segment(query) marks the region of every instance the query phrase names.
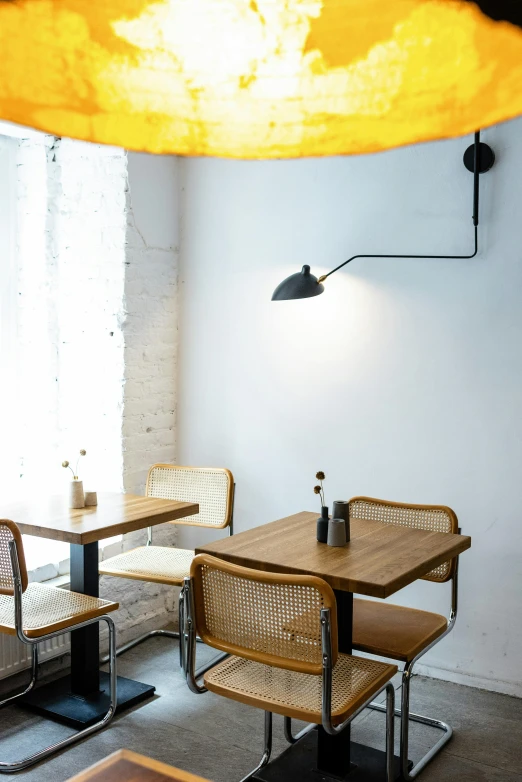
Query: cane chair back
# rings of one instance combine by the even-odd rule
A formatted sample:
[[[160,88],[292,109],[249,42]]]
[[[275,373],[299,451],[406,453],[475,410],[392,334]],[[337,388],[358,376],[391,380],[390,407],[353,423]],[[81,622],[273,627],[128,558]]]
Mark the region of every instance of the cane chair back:
[[[352,498],[349,502],[350,516],[357,519],[370,520],[434,532],[455,533],[459,532],[457,516],[449,507],[434,505],[420,505],[400,503],[360,496]],[[457,557],[438,566],[423,577],[424,580],[442,583],[447,581],[453,577],[457,562]]]
[[[0,594],[14,596],[14,584],[13,571],[10,554],[9,543],[13,540],[15,541],[18,557],[22,587],[22,591],[26,590],[28,583],[28,579],[23,546],[22,537],[18,527],[13,521],[2,519],[0,522]]]
[[[196,629],[203,642],[230,654],[267,665],[298,672],[318,675],[322,674],[322,657],[320,609],[330,609],[333,665],[337,660],[337,620],[335,596],[330,586],[320,578],[314,576],[267,573],[235,565],[204,554],[195,557],[191,565]],[[300,627],[299,644],[285,628],[298,618],[307,626]]]
[[[230,525],[232,516],[233,494],[233,477],[230,471],[224,468],[210,468],[192,467],[164,464],[155,464],[149,469],[146,491],[146,496],[199,503],[199,514],[179,519],[171,523],[217,528],[224,528]]]

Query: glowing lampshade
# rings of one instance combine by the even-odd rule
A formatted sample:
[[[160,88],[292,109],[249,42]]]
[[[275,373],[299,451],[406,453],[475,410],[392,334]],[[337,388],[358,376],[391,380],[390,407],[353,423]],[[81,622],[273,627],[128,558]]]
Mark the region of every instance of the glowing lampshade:
[[[154,152],[251,158],[266,158],[370,152],[424,140],[461,135],[522,113],[522,29],[507,21],[494,21],[473,2],[463,0],[0,0],[0,118],[56,134]],[[485,12],[498,5],[487,0],[480,0]]]

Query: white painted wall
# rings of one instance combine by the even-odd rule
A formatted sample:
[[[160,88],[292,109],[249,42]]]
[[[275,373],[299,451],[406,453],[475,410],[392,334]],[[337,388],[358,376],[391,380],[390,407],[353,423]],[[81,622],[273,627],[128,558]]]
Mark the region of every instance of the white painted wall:
[[[522,534],[520,488],[522,433],[522,306],[522,253],[520,235],[522,192],[522,119],[487,131],[482,135],[495,149],[498,164],[481,181],[481,252],[476,260],[358,260],[332,277],[323,296],[311,300],[271,303],[270,295],[279,281],[306,263],[322,274],[355,253],[465,253],[472,250],[472,178],[460,162],[469,139],[423,145],[373,156],[295,161],[240,162],[200,159],[182,160],[181,338],[178,455],[180,463],[228,466],[237,481],[235,525],[237,532],[318,504],[312,490],[316,469],[326,470],[327,501],[363,494],[398,500],[448,504],[456,510],[464,532],[473,536],[473,548],[462,557],[460,615],[455,632],[429,655],[429,671],[442,677],[522,695],[521,651],[522,647]],[[393,599],[444,612],[449,600],[447,587],[421,582]],[[179,545],[211,537],[203,531],[181,531]]]

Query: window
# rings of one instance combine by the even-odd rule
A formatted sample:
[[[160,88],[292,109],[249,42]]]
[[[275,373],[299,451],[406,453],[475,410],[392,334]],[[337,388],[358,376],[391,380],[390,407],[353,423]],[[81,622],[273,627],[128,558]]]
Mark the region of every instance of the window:
[[[29,487],[24,485],[24,448],[26,423],[30,422],[34,432],[34,450],[37,451],[42,442],[39,433],[35,431],[32,416],[25,408],[28,401],[27,377],[33,375],[31,410],[46,418],[38,402],[42,391],[38,368],[33,364],[31,368],[20,363],[28,354],[21,348],[18,258],[18,218],[19,186],[17,171],[20,140],[9,136],[0,135],[0,257],[1,273],[0,296],[0,365],[2,377],[0,389],[0,494],[6,503],[19,499],[27,490],[36,492],[43,490],[37,481],[32,481]],[[69,558],[68,545],[24,535],[24,545],[28,569],[32,571],[38,570],[36,578],[50,578],[58,574],[58,562]],[[28,307],[24,314],[27,328],[38,330],[38,323]],[[35,175],[35,188],[38,188],[38,181]],[[42,215],[46,207],[42,202]],[[41,454],[43,462],[47,454]]]
[[[16,349],[17,335],[16,300],[17,282],[15,249],[16,195],[16,141],[0,135],[0,255],[1,273],[0,296],[0,360],[2,379],[0,386],[0,426],[1,434],[0,457],[0,487],[2,494],[10,492],[18,479],[18,468],[17,459],[13,457],[12,449],[15,445],[16,435]]]
[[[122,485],[122,434],[124,363],[124,280],[125,276],[127,159],[122,150],[91,145],[19,129],[17,138],[7,137],[0,122],[0,340],[0,497],[6,502],[31,495],[66,494],[69,477],[60,465],[65,458],[73,463],[80,448],[86,448],[89,455],[83,466],[88,488],[120,490]],[[24,542],[29,570],[39,569],[37,580],[53,577],[68,568],[69,547],[65,544],[26,536]]]

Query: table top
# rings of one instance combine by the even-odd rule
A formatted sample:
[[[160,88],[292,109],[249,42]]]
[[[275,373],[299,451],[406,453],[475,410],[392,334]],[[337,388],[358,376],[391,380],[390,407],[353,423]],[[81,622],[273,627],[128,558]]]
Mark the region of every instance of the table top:
[[[98,506],[70,510],[68,506],[68,498],[60,496],[46,497],[10,504],[0,505],[0,518],[10,519],[16,523],[22,533],[70,543],[83,545],[122,534],[197,514],[199,510],[198,504],[119,493],[101,493],[98,497]]]
[[[316,575],[324,579],[335,589],[381,598],[385,598],[428,573],[435,567],[451,559],[471,546],[471,538],[460,534],[433,532],[369,520],[350,519],[351,539],[345,547],[332,547],[316,541],[317,512],[302,512],[196,548],[196,553],[206,553],[239,565],[265,571]]]
[[[123,749],[116,752],[77,775],[68,780],[68,782],[173,782],[208,782],[202,778],[168,765],[131,751]]]

